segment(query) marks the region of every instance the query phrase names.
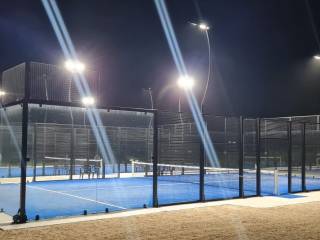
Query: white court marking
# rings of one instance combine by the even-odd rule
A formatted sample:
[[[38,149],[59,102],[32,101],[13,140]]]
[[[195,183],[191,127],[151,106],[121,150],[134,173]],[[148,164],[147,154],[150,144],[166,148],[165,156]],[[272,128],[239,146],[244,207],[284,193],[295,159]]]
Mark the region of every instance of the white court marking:
[[[110,206],[124,210],[128,209],[126,208],[109,203],[95,200],[88,198],[82,197],[75,195],[63,192],[52,190],[47,189],[39,187],[32,186],[28,186],[26,187],[35,189],[49,192],[58,194],[75,198],[83,200],[100,204],[107,206]]]

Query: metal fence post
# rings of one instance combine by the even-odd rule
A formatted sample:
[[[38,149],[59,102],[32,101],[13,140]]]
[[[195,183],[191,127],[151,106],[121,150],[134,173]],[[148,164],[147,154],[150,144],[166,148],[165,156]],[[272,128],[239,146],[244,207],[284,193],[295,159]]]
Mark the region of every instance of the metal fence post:
[[[240,116],[239,121],[239,197],[244,197],[244,169],[243,148],[244,148],[243,143],[243,118],[244,117]]]
[[[153,116],[153,154],[152,158],[153,162],[153,207],[158,207],[158,112],[159,111],[155,110]]]
[[[14,220],[14,222],[19,223],[24,223],[27,221],[26,208],[26,179],[27,159],[27,152],[28,132],[28,105],[27,101],[24,101],[22,105],[23,109],[22,110],[22,140],[21,159],[20,163],[21,173],[20,194],[20,207],[18,212],[19,216],[19,220]]]
[[[288,123],[288,156],[288,192],[291,193],[292,191],[292,123],[290,120]]]
[[[306,181],[305,177],[306,171],[306,138],[305,140],[306,136],[305,135],[306,123],[303,123],[302,128],[302,160],[301,173],[302,179],[301,177],[302,183],[302,191],[306,191]]]
[[[204,177],[205,157],[204,144],[203,141],[205,140],[200,137],[200,154],[199,158],[200,156],[199,162],[200,160],[199,168],[200,166],[199,178],[200,176],[199,183],[199,200],[201,201],[205,201],[204,186]],[[205,132],[204,134],[206,134]]]
[[[261,148],[260,144],[261,134],[261,130],[260,126],[261,122],[260,118],[257,118],[256,121],[256,194],[259,196],[261,196]]]
[[[21,155],[20,166],[21,174],[20,179],[21,177],[20,190],[20,207],[18,213],[19,219],[14,219],[15,224],[16,223],[24,223],[27,221],[26,208],[26,181],[27,161],[27,157],[28,151],[27,153],[28,133],[28,123],[29,113],[28,104],[30,93],[29,87],[30,75],[30,64],[26,62],[25,69],[25,93],[24,99],[22,105],[22,128]]]
[[[33,181],[36,181],[37,173],[37,124],[34,124],[34,128],[33,141],[33,158],[32,156],[33,160]]]

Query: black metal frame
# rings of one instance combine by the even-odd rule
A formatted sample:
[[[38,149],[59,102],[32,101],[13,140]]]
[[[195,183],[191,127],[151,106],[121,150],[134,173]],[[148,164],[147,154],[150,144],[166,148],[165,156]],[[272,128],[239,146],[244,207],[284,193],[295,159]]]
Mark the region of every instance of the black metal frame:
[[[303,123],[302,126],[302,137],[303,135],[302,142],[302,161],[301,172],[302,190],[303,192],[306,191],[306,181],[305,177],[306,167],[306,141],[305,137],[306,123]]]
[[[261,121],[259,117],[257,120],[256,118],[256,163],[257,167],[256,172],[256,192],[257,196],[261,196],[261,157],[260,159],[261,155],[260,153],[261,149],[260,143],[261,135],[261,129],[260,127]]]
[[[153,154],[152,158],[153,162],[153,207],[158,207],[158,113],[156,110],[154,113],[153,125],[154,129],[153,136]]]
[[[288,192],[291,193],[292,191],[292,121],[289,121],[288,124],[288,130],[287,128],[288,134]]]
[[[242,198],[244,197],[244,153],[243,146],[244,148],[243,142],[244,144],[243,137],[244,139],[243,130],[243,118],[244,117],[240,116],[239,121],[239,144],[238,142],[239,148],[239,197]]]

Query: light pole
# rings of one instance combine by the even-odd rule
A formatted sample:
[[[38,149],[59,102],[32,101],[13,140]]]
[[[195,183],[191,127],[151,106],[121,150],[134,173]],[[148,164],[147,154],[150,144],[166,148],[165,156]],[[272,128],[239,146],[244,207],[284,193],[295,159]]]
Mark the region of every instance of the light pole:
[[[208,50],[208,70],[207,79],[203,95],[200,104],[201,112],[203,112],[203,108],[204,102],[205,101],[208,88],[211,76],[211,47],[209,33],[210,28],[207,24],[203,23],[200,23],[188,22],[192,25],[198,28],[201,32],[205,32],[207,42]]]

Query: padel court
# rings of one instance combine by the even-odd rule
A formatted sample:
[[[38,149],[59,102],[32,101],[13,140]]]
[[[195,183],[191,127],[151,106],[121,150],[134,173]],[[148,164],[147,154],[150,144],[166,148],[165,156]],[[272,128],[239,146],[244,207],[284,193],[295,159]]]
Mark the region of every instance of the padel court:
[[[42,219],[71,216],[128,210],[132,209],[153,207],[153,180],[152,176],[145,176],[145,173],[140,172],[133,175],[130,173],[123,173],[120,178],[91,179],[82,179],[51,181],[40,181],[27,183],[27,189],[26,210],[30,220],[34,220],[37,215]],[[186,172],[182,175],[166,175],[158,176],[158,199],[159,205],[169,205],[171,204],[198,201],[199,197],[199,175],[190,172]],[[239,197],[239,175],[232,172],[225,172],[225,170],[218,170],[221,172],[208,172],[205,176],[205,192],[206,200],[210,200],[227,199]],[[262,172],[261,177],[261,195],[275,195],[275,184],[278,184],[278,194],[288,194],[288,179],[286,175],[280,175],[276,176],[270,172]],[[19,204],[19,184],[8,183],[0,185],[0,189],[3,209],[6,213],[13,216],[16,212],[16,208]],[[244,173],[244,196],[256,196],[256,181],[255,176],[251,173]],[[312,177],[306,179],[308,190],[318,189],[320,185],[320,179]],[[301,178],[292,176],[292,188],[298,191],[301,187]],[[172,174],[178,174],[176,171]]]
[[[27,62],[8,69],[2,73],[2,89],[11,93],[3,97],[0,112],[0,211],[13,217],[14,223],[22,223],[32,220],[110,212],[175,204],[268,195],[278,195],[320,189],[320,116],[281,117],[275,118],[253,118],[238,116],[218,116],[211,114],[203,114],[204,125],[189,112],[171,112],[154,109],[108,106],[101,103],[90,106],[83,104],[83,97],[78,90],[74,76],[61,67],[37,62]],[[86,71],[85,76],[92,95],[100,97],[99,76],[96,72]]]

